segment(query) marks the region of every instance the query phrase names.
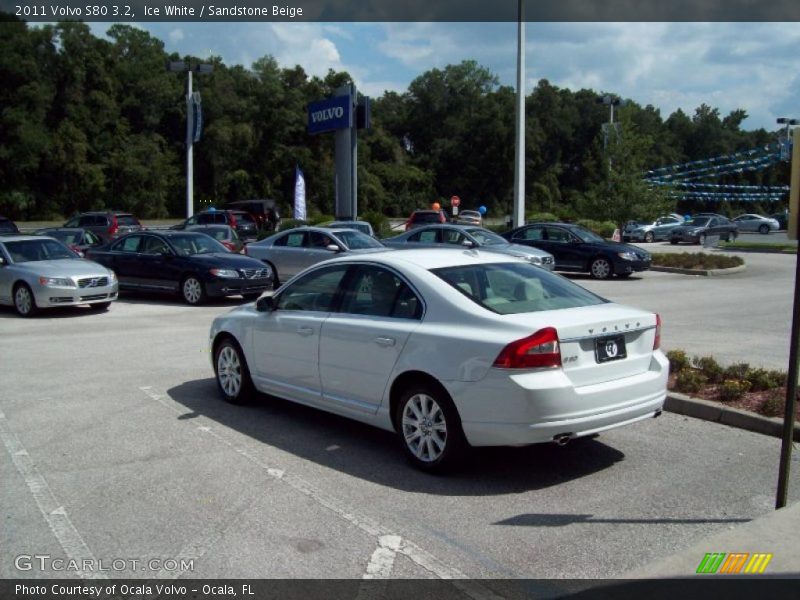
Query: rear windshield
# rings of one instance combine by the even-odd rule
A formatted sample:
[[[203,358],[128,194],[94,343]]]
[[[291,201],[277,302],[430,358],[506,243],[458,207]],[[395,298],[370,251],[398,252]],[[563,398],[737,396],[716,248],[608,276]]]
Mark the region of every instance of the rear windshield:
[[[438,223],[441,221],[439,213],[415,213],[412,219],[414,222],[421,223]]]
[[[66,244],[80,244],[82,235],[80,231],[49,231],[42,234],[48,236],[53,237]]]
[[[477,304],[493,312],[500,314],[514,314],[590,306],[609,302],[564,278],[527,263],[510,263],[483,264],[441,268],[432,270],[432,272]]]
[[[15,233],[19,232],[16,226],[11,220],[7,219],[0,219],[0,232],[6,233],[10,232]]]
[[[134,216],[130,215],[116,215],[118,226],[139,226],[140,224],[138,220]]]
[[[255,221],[252,216],[248,213],[244,212],[238,213],[239,212],[235,213],[234,214],[237,220],[240,220],[244,222],[251,223],[255,223]]]

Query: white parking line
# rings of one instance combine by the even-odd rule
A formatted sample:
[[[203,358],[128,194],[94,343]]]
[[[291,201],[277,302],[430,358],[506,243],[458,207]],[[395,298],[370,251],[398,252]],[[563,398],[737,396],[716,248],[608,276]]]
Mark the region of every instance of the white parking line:
[[[292,475],[267,463],[244,447],[228,440],[211,426],[203,424],[197,428],[212,437],[263,469],[268,475],[284,483],[317,503],[378,541],[379,547],[373,554],[380,553],[374,568],[379,572],[385,571],[387,564],[390,573],[396,552],[402,554],[419,566],[438,578],[445,579],[467,579],[466,575],[456,568],[448,565],[412,542],[397,535],[370,518],[360,515],[342,505],[339,501],[317,490],[310,484],[301,478]],[[454,582],[455,586],[475,600],[485,600],[500,598],[479,583],[472,581]],[[183,414],[184,410],[176,405],[174,401],[156,392],[149,385],[138,388],[146,395],[177,414]],[[382,550],[390,551],[392,555],[390,564],[388,553]]]
[[[373,554],[367,566],[366,572],[362,578],[365,579],[389,579],[391,575],[396,555],[400,548],[401,537],[394,535],[385,535],[380,537],[378,541],[379,545]]]
[[[84,540],[72,523],[64,506],[60,505],[45,480],[15,433],[11,429],[4,413],[0,410],[0,437],[17,470],[23,478],[38,507],[67,557],[77,565],[83,566],[85,561],[92,561],[88,564],[96,565],[97,561]],[[76,570],[71,572],[85,579],[104,579],[108,578],[101,572]]]

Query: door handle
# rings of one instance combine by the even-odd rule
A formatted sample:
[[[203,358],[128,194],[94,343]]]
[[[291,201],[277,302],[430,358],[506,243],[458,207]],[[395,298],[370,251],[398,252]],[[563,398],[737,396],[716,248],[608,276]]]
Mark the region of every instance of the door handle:
[[[297,333],[304,336],[312,335],[314,333],[314,329],[310,327],[300,327],[297,329]]]
[[[395,346],[396,341],[394,338],[384,337],[378,337],[373,340],[380,346],[387,347]]]

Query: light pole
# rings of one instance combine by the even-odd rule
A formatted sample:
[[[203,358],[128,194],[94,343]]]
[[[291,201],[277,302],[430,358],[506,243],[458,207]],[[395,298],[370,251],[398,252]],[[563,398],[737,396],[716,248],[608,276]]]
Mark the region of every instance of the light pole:
[[[779,117],[776,121],[779,124],[786,124],[786,136],[787,140],[790,139],[790,130],[792,126],[800,124],[800,120],[792,118]]]
[[[172,61],[168,63],[167,70],[173,72],[188,72],[186,101],[187,106],[186,141],[186,207],[187,219],[193,215],[193,145],[196,136],[195,127],[195,117],[200,122],[200,99],[199,92],[195,94],[193,90],[193,72],[200,74],[205,74],[213,72],[213,64],[193,64],[183,61]],[[196,116],[195,111],[198,111]]]
[[[515,107],[515,140],[514,195],[512,219],[512,227],[519,227],[525,224],[525,108],[525,28],[523,0],[518,0],[518,28],[516,98]]]
[[[596,104],[601,104],[608,105],[610,109],[610,115],[609,124],[604,127],[604,150],[606,149],[610,130],[613,129],[614,123],[614,106],[620,106],[625,104],[618,96],[612,94],[608,94],[596,99]]]
[[[798,356],[800,352],[800,257],[796,263],[793,316],[790,333],[789,361],[782,441],[776,502],[776,509],[785,507],[787,501],[796,405],[798,372]],[[795,129],[792,133],[793,140],[791,158],[788,238],[797,240],[798,234],[798,219],[800,215],[800,129]],[[791,127],[800,123],[797,119],[778,118],[777,123],[787,125],[787,146]]]

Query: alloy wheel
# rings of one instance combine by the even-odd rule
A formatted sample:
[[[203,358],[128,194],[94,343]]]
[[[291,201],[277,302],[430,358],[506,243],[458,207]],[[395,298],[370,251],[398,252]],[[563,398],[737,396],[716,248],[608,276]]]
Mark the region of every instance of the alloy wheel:
[[[599,279],[607,279],[611,274],[611,265],[606,259],[598,258],[593,261],[591,265],[591,274],[594,278]]]
[[[447,425],[444,413],[438,403],[430,396],[424,393],[419,393],[410,397],[403,408],[402,417],[402,434],[407,447],[418,460],[427,463],[433,462],[440,458],[446,449],[448,438]]]
[[[242,388],[242,366],[238,354],[234,348],[230,346],[225,346],[219,353],[217,360],[217,375],[220,386],[227,395],[234,398],[238,396]]]
[[[17,289],[14,295],[14,302],[17,312],[22,316],[30,316],[34,311],[34,302],[32,294],[28,287],[24,285],[20,285]]]
[[[189,304],[198,304],[202,298],[203,294],[202,285],[198,279],[194,277],[188,277],[184,282],[182,289],[184,298]]]

